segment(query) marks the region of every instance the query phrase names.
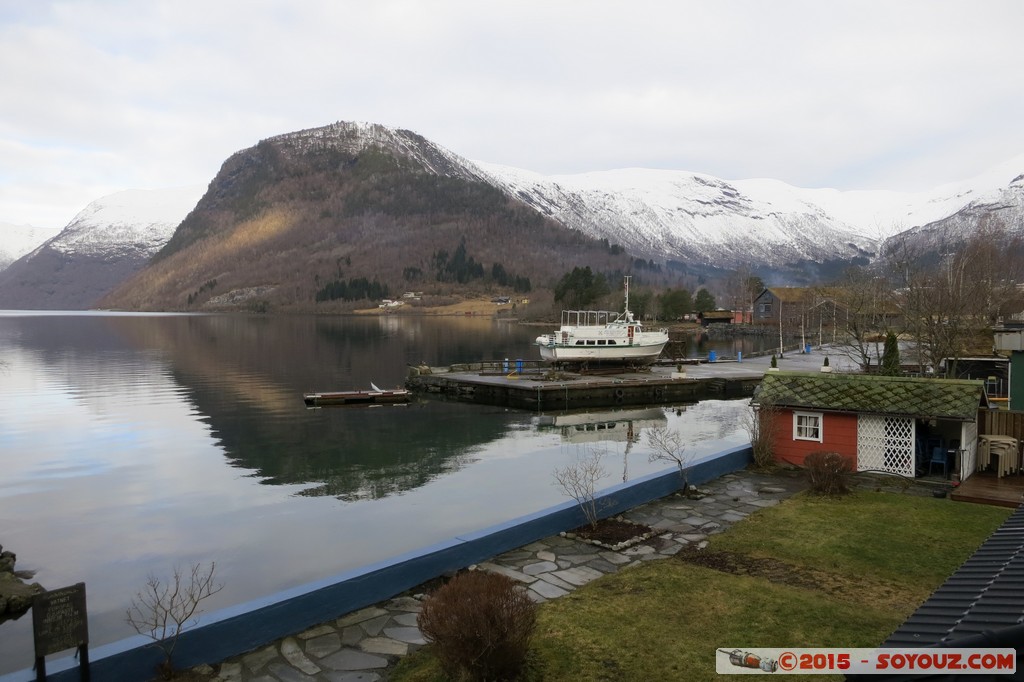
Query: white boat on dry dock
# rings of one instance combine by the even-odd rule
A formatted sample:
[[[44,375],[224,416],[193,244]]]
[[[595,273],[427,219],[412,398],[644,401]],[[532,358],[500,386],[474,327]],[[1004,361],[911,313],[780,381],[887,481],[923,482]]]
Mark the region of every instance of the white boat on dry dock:
[[[537,337],[536,342],[540,350],[541,358],[546,361],[579,363],[592,362],[650,364],[658,358],[669,339],[667,329],[651,331],[644,328],[629,309],[629,277],[625,277],[625,304],[623,312],[580,310],[562,310],[561,326],[557,331]]]

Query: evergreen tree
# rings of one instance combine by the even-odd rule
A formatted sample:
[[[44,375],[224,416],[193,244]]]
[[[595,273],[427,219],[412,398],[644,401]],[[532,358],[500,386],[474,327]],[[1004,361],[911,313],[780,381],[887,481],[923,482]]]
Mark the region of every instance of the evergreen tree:
[[[641,319],[651,312],[651,305],[653,298],[653,293],[649,290],[641,290],[631,291],[630,304],[631,310],[637,318]]]
[[[881,363],[880,374],[886,376],[899,376],[901,373],[901,362],[897,340],[896,336],[893,332],[889,332],[885,339]]]
[[[574,267],[573,271],[564,275],[557,284],[554,290],[555,301],[560,303],[569,308],[584,308],[610,293],[610,289],[604,276],[599,273],[595,275],[589,266],[583,268]]]
[[[690,313],[693,309],[693,303],[690,293],[685,289],[676,290],[670,289],[659,296],[658,301],[660,310],[661,318],[667,320],[675,320],[680,319],[686,314]]]
[[[699,313],[709,312],[716,309],[716,303],[714,297],[705,288],[701,288],[697,293],[694,299],[694,309]]]
[[[444,282],[456,282],[464,284],[476,279],[484,278],[484,266],[468,255],[464,237],[462,238],[454,253],[450,257],[446,250],[440,250],[434,253],[432,261],[436,270],[436,280]]]
[[[494,282],[503,286],[508,285],[511,279],[503,265],[499,263],[492,263],[491,278]]]

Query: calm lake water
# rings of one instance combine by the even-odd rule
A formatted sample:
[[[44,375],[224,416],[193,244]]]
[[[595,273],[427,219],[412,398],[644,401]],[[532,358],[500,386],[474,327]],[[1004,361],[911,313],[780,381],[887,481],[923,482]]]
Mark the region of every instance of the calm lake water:
[[[553,470],[597,451],[608,472],[600,487],[668,467],[665,463],[649,463],[643,431],[657,425],[680,431],[696,455],[746,442],[742,424],[747,402],[717,401],[588,415],[530,412],[426,398],[406,406],[306,409],[302,392],[403,384],[407,365],[538,357],[531,344],[539,329],[478,318],[378,317],[294,317],[0,312],[0,544],[18,555],[17,569],[37,571],[35,579],[48,589],[86,582],[92,647],[135,634],[124,622],[125,609],[150,574],[166,577],[176,565],[215,561],[223,590],[205,604],[208,611],[267,595],[567,500],[553,483]],[[32,665],[31,616],[0,624],[0,674]],[[692,354],[705,355],[713,347],[694,340]],[[731,342],[718,352],[734,354]]]

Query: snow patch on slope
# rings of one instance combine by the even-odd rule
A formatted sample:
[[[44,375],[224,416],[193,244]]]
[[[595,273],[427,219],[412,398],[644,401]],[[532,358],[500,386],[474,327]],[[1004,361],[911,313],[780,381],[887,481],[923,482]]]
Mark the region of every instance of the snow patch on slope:
[[[205,185],[153,190],[125,190],[95,200],[79,213],[59,235],[48,242],[49,247],[61,253],[78,253],[99,256],[114,256],[128,252],[140,253],[147,256],[154,254],[170,239],[177,227],[198,202],[206,189]]]

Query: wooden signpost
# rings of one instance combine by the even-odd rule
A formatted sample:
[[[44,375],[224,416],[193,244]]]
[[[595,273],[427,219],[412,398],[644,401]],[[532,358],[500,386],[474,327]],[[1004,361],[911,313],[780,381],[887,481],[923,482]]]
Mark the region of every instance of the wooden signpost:
[[[35,595],[32,602],[36,679],[40,682],[46,679],[45,656],[71,648],[76,648],[79,660],[80,678],[86,682],[90,680],[88,656],[88,636],[85,583],[78,583],[71,586],[45,592]]]

